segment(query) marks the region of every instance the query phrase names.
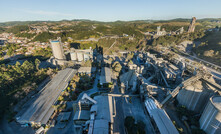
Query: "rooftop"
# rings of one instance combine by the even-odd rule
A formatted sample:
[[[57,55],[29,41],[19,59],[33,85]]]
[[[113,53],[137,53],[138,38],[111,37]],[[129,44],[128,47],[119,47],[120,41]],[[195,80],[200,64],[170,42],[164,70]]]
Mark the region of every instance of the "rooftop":
[[[101,71],[100,79],[100,83],[111,83],[111,69],[107,67],[103,67]]]
[[[79,73],[86,73],[95,72],[96,71],[96,67],[80,67],[78,70]]]
[[[18,122],[23,123],[35,123],[46,124],[50,117],[53,113],[54,112],[54,108],[52,106],[57,100],[57,99],[62,91],[63,90],[64,90],[67,85],[69,80],[73,77],[74,73],[74,70],[69,68],[66,69],[61,71],[44,87],[44,88],[24,105],[22,110],[17,114],[17,117],[21,117],[17,119]]]
[[[81,110],[79,111],[80,110],[76,111],[75,116],[74,114],[74,119],[72,120],[89,120],[90,118],[90,111],[88,110]]]
[[[94,124],[94,128],[93,133],[96,134],[108,134],[109,132],[109,124],[107,120],[104,120],[100,119],[102,120],[95,120]]]
[[[216,96],[212,97],[212,102],[217,109],[221,110],[221,96]]]

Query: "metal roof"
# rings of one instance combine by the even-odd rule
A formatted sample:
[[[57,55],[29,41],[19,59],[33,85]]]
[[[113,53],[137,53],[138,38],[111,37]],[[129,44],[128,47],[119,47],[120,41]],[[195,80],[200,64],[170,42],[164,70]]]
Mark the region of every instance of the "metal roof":
[[[35,97],[29,100],[24,106],[22,110],[18,113],[16,117],[21,117],[17,119],[18,122],[23,123],[35,123],[46,124],[52,114],[53,114],[54,110],[52,106],[57,100],[57,99],[62,91],[63,90],[65,89],[68,84],[68,82],[73,76],[75,72],[75,70],[68,68],[67,69],[60,71],[39,93],[35,95]]]
[[[78,70],[79,73],[88,73],[95,72],[96,71],[96,67],[80,67]]]
[[[95,120],[94,125],[93,134],[108,134],[109,130],[109,124],[107,120]]]
[[[164,110],[160,109],[153,109],[152,112],[153,118],[161,134],[179,134],[179,133],[168,116]]]
[[[79,110],[75,112],[74,119],[72,120],[89,120],[90,118],[90,111],[88,110]]]
[[[156,104],[153,99],[149,98],[150,99],[145,100],[145,105],[147,110],[149,114],[154,120],[160,132],[160,133],[165,134],[179,134],[177,130],[173,124],[169,117],[163,109],[158,108]]]
[[[100,83],[104,84],[102,83],[111,83],[111,69],[107,67],[103,67],[101,71],[100,82]]]

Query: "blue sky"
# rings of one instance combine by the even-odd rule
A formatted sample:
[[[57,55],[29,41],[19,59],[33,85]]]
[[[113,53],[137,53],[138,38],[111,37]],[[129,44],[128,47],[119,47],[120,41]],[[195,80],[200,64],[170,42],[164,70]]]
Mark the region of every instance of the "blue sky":
[[[41,20],[55,20],[70,19],[68,20],[77,19],[86,19],[102,21],[131,20],[163,19],[186,18],[190,18],[194,16],[198,18],[221,18],[221,0],[1,0],[0,17],[0,22],[13,21]]]

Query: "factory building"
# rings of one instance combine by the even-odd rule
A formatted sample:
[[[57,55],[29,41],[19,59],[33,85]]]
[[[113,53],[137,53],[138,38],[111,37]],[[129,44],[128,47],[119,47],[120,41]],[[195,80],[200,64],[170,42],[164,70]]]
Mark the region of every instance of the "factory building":
[[[206,107],[199,121],[200,125],[200,128],[204,130],[206,133],[211,134],[220,134],[221,132],[221,96],[214,96],[210,98],[209,102],[208,102]]]
[[[76,110],[74,117],[74,123],[75,127],[78,127],[85,126],[84,132],[85,131],[89,134],[112,134],[113,128],[113,117],[115,117],[116,113],[116,109],[114,103],[113,105],[113,100],[112,96],[95,96],[94,99],[93,99],[86,94],[83,95],[83,96],[76,106],[77,106]]]
[[[196,81],[198,82],[195,82],[191,85],[186,86],[186,87],[181,90],[180,91],[177,97],[178,103],[187,107],[187,109],[197,112],[202,112],[209,99],[213,94],[214,96],[214,92],[213,88],[208,85],[204,85],[207,83],[203,83],[200,81]]]
[[[111,69],[107,67],[103,67],[101,70],[100,81],[100,85],[102,85],[102,87],[108,87],[108,85],[112,82],[111,79]]]

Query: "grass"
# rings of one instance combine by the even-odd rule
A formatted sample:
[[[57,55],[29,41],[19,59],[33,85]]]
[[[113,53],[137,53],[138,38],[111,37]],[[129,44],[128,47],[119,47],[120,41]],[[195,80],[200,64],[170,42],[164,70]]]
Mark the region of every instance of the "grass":
[[[200,45],[194,49],[193,49],[196,54],[201,58],[205,60],[213,63],[219,65],[221,65],[221,31],[217,32],[209,33],[203,38],[199,40],[202,42],[205,42],[205,45]],[[210,57],[204,56],[204,52],[209,50],[214,50],[214,56]]]

